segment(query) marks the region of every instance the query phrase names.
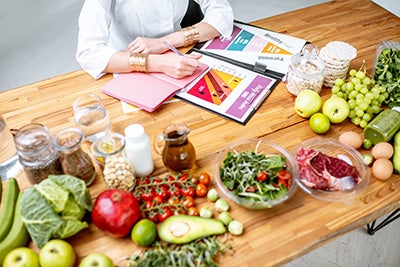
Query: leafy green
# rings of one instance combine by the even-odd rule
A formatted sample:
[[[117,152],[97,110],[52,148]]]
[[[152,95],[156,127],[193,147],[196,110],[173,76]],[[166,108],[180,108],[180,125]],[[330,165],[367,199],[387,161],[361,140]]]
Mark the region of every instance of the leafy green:
[[[52,175],[40,183],[27,189],[21,200],[21,208],[22,218],[32,239],[40,249],[52,238],[66,238],[71,236],[88,227],[88,224],[82,220],[86,212],[92,210],[92,203],[88,189],[83,181],[75,177],[67,175]]]
[[[392,48],[384,48],[380,53],[377,60],[375,67],[374,80],[380,85],[385,88],[388,95],[385,100],[385,104],[386,104],[390,107],[396,106],[400,106],[400,49]]]

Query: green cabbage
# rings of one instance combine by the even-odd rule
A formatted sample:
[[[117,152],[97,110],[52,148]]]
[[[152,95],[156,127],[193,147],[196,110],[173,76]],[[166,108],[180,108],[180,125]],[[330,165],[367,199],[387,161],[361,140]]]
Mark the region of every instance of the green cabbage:
[[[89,192],[84,181],[75,177],[68,175],[51,175],[40,183],[29,188],[25,192],[21,200],[21,212],[23,221],[32,239],[37,246],[41,249],[51,238],[59,238],[63,239],[74,235],[89,226],[83,219],[86,211],[92,211],[92,203]]]

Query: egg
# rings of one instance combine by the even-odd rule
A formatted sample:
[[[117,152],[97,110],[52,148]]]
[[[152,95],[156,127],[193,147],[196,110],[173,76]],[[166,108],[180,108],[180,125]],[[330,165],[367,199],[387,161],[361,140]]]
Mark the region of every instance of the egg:
[[[390,159],[393,155],[394,151],[393,147],[390,143],[386,142],[379,142],[372,148],[371,152],[372,156],[376,159],[383,158]]]
[[[386,180],[391,177],[391,176],[393,173],[393,166],[392,162],[388,159],[384,158],[379,158],[375,160],[372,166],[372,172],[375,177],[380,180]]]
[[[339,142],[342,144],[353,148],[356,149],[360,148],[362,144],[362,138],[360,134],[353,131],[345,131],[347,132],[343,132],[339,137]]]

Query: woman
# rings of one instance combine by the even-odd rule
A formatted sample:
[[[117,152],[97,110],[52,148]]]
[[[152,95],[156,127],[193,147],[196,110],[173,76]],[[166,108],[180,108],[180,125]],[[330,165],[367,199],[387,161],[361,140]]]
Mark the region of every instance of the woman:
[[[176,78],[180,78],[192,74],[198,65],[199,56],[190,55],[180,56],[174,53],[165,53],[170,49],[164,44],[164,40],[175,47],[181,47],[208,40],[218,36],[229,37],[233,26],[233,12],[228,0],[159,0],[155,1],[149,0],[145,1],[139,0],[85,0],[79,18],[79,32],[76,58],[82,68],[96,79],[107,73],[118,73],[135,71],[150,72],[162,72]],[[190,12],[197,7],[201,8],[200,21],[190,26],[182,25],[195,16]]]

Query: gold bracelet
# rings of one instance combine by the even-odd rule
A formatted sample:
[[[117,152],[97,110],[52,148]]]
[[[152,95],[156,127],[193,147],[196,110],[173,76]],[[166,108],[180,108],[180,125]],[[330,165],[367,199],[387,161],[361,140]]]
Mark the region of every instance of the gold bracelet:
[[[129,59],[129,64],[131,68],[132,71],[143,72],[147,72],[147,60],[148,54],[140,53],[131,53]]]
[[[180,30],[183,34],[185,39],[184,38],[184,42],[183,46],[188,46],[197,43],[200,39],[199,32],[197,28],[193,26],[189,26]]]

